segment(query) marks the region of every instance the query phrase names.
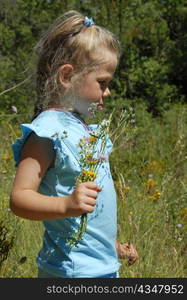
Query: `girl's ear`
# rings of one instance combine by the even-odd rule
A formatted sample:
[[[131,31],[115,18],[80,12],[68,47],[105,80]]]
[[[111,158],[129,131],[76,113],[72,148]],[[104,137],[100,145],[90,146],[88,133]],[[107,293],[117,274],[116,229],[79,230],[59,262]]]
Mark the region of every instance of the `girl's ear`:
[[[59,80],[61,84],[62,84],[65,89],[66,87],[66,89],[71,87],[71,80],[73,68],[74,67],[70,64],[64,64],[66,65],[62,65],[59,69]]]

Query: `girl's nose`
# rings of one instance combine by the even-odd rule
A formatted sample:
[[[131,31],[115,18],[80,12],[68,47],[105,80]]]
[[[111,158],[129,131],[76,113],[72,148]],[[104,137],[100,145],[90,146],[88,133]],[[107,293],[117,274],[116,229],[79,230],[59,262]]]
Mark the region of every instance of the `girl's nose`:
[[[103,95],[103,97],[106,97],[110,95],[111,93],[108,87],[104,90]]]

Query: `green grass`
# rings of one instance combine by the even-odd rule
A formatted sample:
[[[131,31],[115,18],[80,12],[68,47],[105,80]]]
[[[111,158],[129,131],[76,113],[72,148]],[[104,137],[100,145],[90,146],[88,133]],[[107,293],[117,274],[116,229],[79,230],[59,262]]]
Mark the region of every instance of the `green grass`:
[[[187,241],[186,237],[187,217],[187,105],[174,105],[160,118],[153,119],[140,104],[136,109],[136,122],[134,134],[127,137],[122,136],[115,145],[116,150],[111,153],[111,168],[118,196],[118,241],[131,241],[137,248],[139,255],[138,262],[129,267],[126,260],[121,261],[122,265],[120,272],[120,277],[147,277],[152,278],[159,277],[164,278],[175,277],[182,278],[187,276]],[[1,181],[0,192],[1,196],[0,205],[0,277],[37,277],[37,269],[35,258],[41,246],[43,228],[41,222],[24,220],[13,215],[9,210],[9,196],[15,172],[14,163],[11,152],[11,144],[19,134],[18,125],[23,117],[18,115],[1,116],[0,123],[1,144],[0,157],[1,161],[0,168],[0,177]]]

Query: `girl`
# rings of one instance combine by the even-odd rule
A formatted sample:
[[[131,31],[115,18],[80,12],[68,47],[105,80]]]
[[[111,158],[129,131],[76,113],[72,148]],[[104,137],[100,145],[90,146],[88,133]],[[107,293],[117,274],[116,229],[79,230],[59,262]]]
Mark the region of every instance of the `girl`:
[[[91,105],[95,104],[97,110],[104,108],[104,98],[110,94],[108,85],[114,74],[119,58],[119,44],[116,38],[107,30],[94,24],[92,20],[74,11],[70,11],[56,21],[46,34],[42,37],[37,47],[38,56],[37,73],[37,91],[38,97],[34,120],[29,124],[21,124],[23,135],[13,146],[15,160],[18,167],[11,196],[10,207],[15,214],[21,217],[33,220],[43,220],[45,228],[43,246],[37,257],[37,262],[39,269],[39,277],[117,277],[119,266],[117,251],[121,249],[116,242],[116,196],[108,162],[104,160],[99,169],[96,180],[76,184],[76,178],[81,173],[79,145],[81,138],[90,138],[93,131],[97,129],[96,125],[88,126],[80,116],[92,117]],[[70,243],[74,238],[74,234],[79,227],[82,214],[87,214],[88,222],[86,231],[76,247],[70,247]],[[112,144],[108,139],[105,149],[105,156],[111,152]],[[132,249],[129,262],[136,260],[136,254],[129,244],[128,251]],[[123,248],[121,252],[122,257],[126,255]]]

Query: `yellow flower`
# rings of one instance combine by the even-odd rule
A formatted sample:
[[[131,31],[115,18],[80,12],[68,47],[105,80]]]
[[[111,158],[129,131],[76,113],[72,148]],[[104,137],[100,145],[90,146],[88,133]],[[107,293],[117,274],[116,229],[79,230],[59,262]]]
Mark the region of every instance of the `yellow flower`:
[[[95,172],[87,170],[83,170],[83,174],[88,175],[92,177],[93,177],[97,174]]]
[[[86,164],[91,165],[95,165],[100,162],[99,161],[98,159],[94,159],[93,156],[93,154],[92,153],[88,153],[87,155],[86,153],[85,161],[83,158],[83,162],[84,160]]]
[[[92,159],[93,158],[93,154],[92,153],[88,153],[87,155],[86,153],[86,159]]]
[[[95,136],[91,136],[90,135],[89,140],[91,143],[95,143],[97,141],[97,137]]]
[[[129,186],[123,186],[123,190],[126,197],[127,197],[129,190],[130,192],[131,187]]]
[[[187,208],[184,208],[180,210],[180,216],[185,219],[187,219]]]
[[[23,136],[22,135],[22,133],[20,128],[15,128],[14,130],[17,137]]]
[[[85,181],[86,180],[92,181],[95,180],[96,176],[96,173],[92,171],[87,170],[83,170],[82,173],[82,177],[84,178],[81,178]]]
[[[4,153],[4,154],[2,158],[5,162],[6,160],[6,162],[11,160],[12,158],[12,154],[8,152]]]
[[[153,194],[148,197],[149,200],[154,201],[158,200],[160,198],[161,192],[157,190],[155,190]]]
[[[124,191],[127,192],[132,188],[129,186],[124,186]]]
[[[148,179],[148,180],[145,185],[147,192],[149,192],[154,188],[157,186],[157,182],[153,179],[152,178]]]
[[[187,208],[182,208],[179,213],[179,214],[181,218],[181,224],[186,225],[187,225]]]

